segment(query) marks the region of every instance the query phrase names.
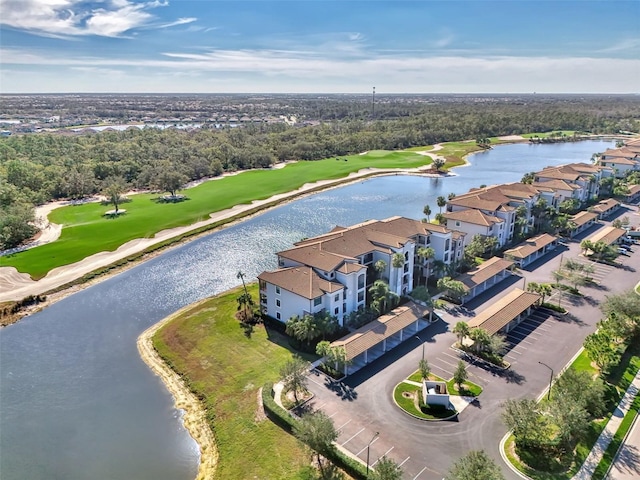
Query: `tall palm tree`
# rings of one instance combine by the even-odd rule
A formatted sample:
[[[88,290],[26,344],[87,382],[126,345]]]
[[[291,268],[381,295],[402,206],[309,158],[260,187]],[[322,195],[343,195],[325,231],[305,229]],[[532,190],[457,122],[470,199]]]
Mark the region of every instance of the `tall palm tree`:
[[[389,285],[385,282],[377,279],[369,290],[372,298],[371,306],[377,311],[379,315],[382,315],[391,309],[398,300],[398,296],[389,289]]]
[[[430,222],[430,216],[432,212],[432,211],[429,205],[425,205],[423,211],[424,214],[426,218],[427,222]]]
[[[470,329],[467,323],[463,321],[457,322],[452,331],[452,332],[458,336],[458,342],[462,347],[464,339],[470,334]]]
[[[442,213],[442,209],[446,204],[447,202],[444,196],[438,196],[436,201],[441,213]]]
[[[470,331],[469,336],[474,342],[474,348],[478,353],[486,348],[490,344],[490,340],[491,336],[485,329],[481,328],[475,328]]]
[[[297,315],[290,318],[286,325],[286,333],[292,336],[298,340],[307,344],[309,344],[315,339],[320,337],[321,333],[316,320],[311,314],[306,314],[301,317],[297,316]]]
[[[417,254],[420,259],[424,262],[433,258],[434,258],[435,254],[435,250],[433,248],[429,247],[419,247],[417,250]],[[428,276],[427,275],[429,274],[425,275],[425,281]],[[422,274],[422,270],[421,268],[421,272]]]

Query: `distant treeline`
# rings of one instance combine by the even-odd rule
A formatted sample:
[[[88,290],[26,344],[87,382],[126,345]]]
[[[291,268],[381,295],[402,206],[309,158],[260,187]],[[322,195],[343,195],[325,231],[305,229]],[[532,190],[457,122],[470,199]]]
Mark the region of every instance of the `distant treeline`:
[[[53,199],[81,197],[101,191],[101,182],[110,177],[122,177],[134,188],[150,188],[161,171],[174,170],[190,180],[218,175],[226,171],[268,167],[276,162],[288,160],[313,160],[377,149],[397,149],[443,142],[531,132],[546,132],[554,130],[575,130],[593,133],[612,133],[640,130],[640,97],[559,98],[553,101],[547,96],[537,101],[535,96],[510,101],[489,97],[482,102],[476,97],[473,102],[445,101],[438,103],[412,103],[387,101],[379,114],[395,117],[387,120],[348,119],[328,121],[316,126],[293,127],[282,124],[252,124],[239,128],[185,131],[149,129],[79,135],[33,134],[11,136],[0,141],[0,200],[19,195],[21,201],[39,204]],[[347,112],[350,107],[357,118],[368,105],[362,101],[312,100],[316,109],[326,109],[320,116],[350,117]]]

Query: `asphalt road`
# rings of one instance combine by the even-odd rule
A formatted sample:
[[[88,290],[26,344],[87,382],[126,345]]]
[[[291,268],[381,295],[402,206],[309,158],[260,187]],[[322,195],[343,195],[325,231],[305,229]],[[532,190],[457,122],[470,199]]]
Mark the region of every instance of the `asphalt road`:
[[[640,476],[640,421],[636,420],[634,424],[619,452],[615,459],[611,470],[606,478],[608,480],[637,480]]]
[[[407,415],[394,404],[392,394],[395,385],[417,369],[424,341],[426,356],[435,374],[450,377],[458,360],[456,352],[449,347],[457,340],[451,330],[457,321],[466,319],[475,312],[457,309],[441,313],[442,320],[417,333],[420,338],[412,337],[374,362],[337,384],[317,373],[311,374],[309,386],[315,395],[311,403],[312,408],[322,410],[331,417],[340,434],[338,444],[366,462],[367,454],[372,467],[385,454],[401,465],[407,479],[441,480],[454,461],[472,450],[483,449],[502,466],[506,479],[513,480],[519,479],[502,461],[499,451],[499,443],[507,430],[500,417],[502,403],[509,398],[538,397],[549,384],[550,370],[539,361],[546,363],[557,374],[579,350],[586,335],[594,331],[601,316],[598,304],[609,294],[627,290],[637,283],[640,266],[640,247],[636,247],[631,257],[621,257],[623,264],[618,267],[598,266],[594,278],[601,283],[593,287],[582,287],[585,297],[575,298],[566,295],[552,299],[570,308],[570,314],[563,316],[541,309],[520,325],[508,338],[512,347],[507,356],[512,368],[503,372],[469,364],[470,379],[485,388],[478,402],[467,407],[455,420],[436,422],[421,421]],[[589,231],[520,272],[523,277],[513,276],[465,306],[479,312],[516,286],[522,288],[526,282],[551,282],[551,272],[559,267],[561,261],[571,258],[580,259],[580,240],[594,233],[600,226]],[[629,210],[616,216],[630,216],[632,225],[640,223],[637,212]]]

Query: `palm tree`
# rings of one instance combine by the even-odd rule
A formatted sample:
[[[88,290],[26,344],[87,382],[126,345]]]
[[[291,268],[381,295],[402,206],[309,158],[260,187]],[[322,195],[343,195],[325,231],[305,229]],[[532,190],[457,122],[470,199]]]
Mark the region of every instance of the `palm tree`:
[[[453,329],[453,333],[457,335],[458,339],[458,343],[462,346],[465,338],[469,335],[470,331],[469,327],[467,323],[463,321],[458,321]]]
[[[311,314],[304,314],[301,318],[297,315],[290,318],[286,325],[286,333],[294,337],[299,341],[309,344],[314,340],[320,337],[321,333],[316,320]]]
[[[580,247],[582,250],[582,252],[585,256],[590,250],[593,251],[593,242],[589,240],[584,240],[580,243]]]
[[[446,204],[446,200],[444,196],[438,196],[436,202],[440,210],[440,213],[442,213],[442,209]]]
[[[424,262],[431,259],[435,256],[435,251],[433,248],[429,247],[419,247],[417,250],[417,254],[420,259]],[[429,274],[425,275],[425,281],[428,276],[427,275]],[[421,271],[422,273],[422,268]]]
[[[385,270],[387,266],[387,264],[384,260],[380,259],[374,263],[374,269],[376,273],[378,278],[382,278],[382,274]]]
[[[429,205],[425,205],[423,212],[426,218],[427,222],[430,222],[430,216],[432,212],[432,211]]]
[[[432,269],[433,273],[437,276],[439,276],[445,272],[446,268],[446,264],[441,260],[434,260],[432,264]]]
[[[478,353],[486,348],[490,343],[490,335],[485,329],[481,328],[475,328],[470,331],[469,336],[474,342],[474,348]]]
[[[398,296],[389,289],[389,285],[385,282],[377,279],[369,290],[372,298],[371,306],[381,315],[387,312],[390,306],[394,304],[398,299]]]
[[[451,200],[455,198],[456,196],[456,194],[452,192],[453,193],[449,193],[448,198],[447,196],[448,200]]]

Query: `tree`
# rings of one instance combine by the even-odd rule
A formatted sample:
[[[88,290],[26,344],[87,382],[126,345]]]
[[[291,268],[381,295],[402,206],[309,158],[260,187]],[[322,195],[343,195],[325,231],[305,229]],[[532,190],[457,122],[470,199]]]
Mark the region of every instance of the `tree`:
[[[589,251],[593,251],[593,243],[589,240],[586,239],[582,241],[581,240],[580,247],[582,250],[583,255],[587,255]]]
[[[466,293],[465,286],[461,281],[454,280],[450,277],[446,276],[447,277],[440,278],[437,283],[437,287],[445,292],[448,297],[455,301],[460,301],[465,294]]]
[[[478,451],[471,451],[466,455],[454,463],[444,479],[448,480],[505,480],[498,465],[482,450]]]
[[[292,317],[287,321],[286,328],[286,333],[301,342],[309,344],[314,340],[320,337],[321,333],[317,323],[314,317],[308,313],[300,317],[296,315]]]
[[[441,170],[444,166],[446,162],[445,158],[437,157],[435,159],[434,157],[432,164],[436,171],[436,172],[440,172]]]
[[[334,443],[338,437],[338,433],[335,428],[331,419],[322,411],[305,414],[294,426],[294,434],[300,441],[308,446],[312,451],[312,455],[316,460],[322,474],[324,477],[324,471],[323,456],[327,456],[333,453],[335,449]]]
[[[442,208],[447,205],[446,204],[447,202],[445,197],[443,196],[438,196],[436,200],[437,205],[439,208],[440,209],[439,212],[442,213]]]
[[[297,405],[298,402],[298,392],[307,393],[307,379],[306,372],[308,367],[308,363],[298,355],[294,355],[290,360],[286,362],[280,370],[280,376],[283,382],[285,391],[289,391],[293,392],[294,398]]]
[[[403,267],[405,263],[405,258],[403,254],[401,253],[394,253],[392,257],[392,266],[395,268],[399,269],[403,268]]]
[[[402,478],[403,472],[400,466],[396,462],[389,458],[385,455],[378,460],[375,467],[375,471],[369,477],[374,480],[399,480]]]
[[[572,399],[556,392],[554,399],[550,407],[550,413],[557,428],[557,437],[561,445],[568,448],[583,436],[589,428],[590,419],[588,413],[583,405],[572,401]]]
[[[433,258],[434,258],[435,254],[435,250],[433,248],[429,247],[419,247],[417,250],[417,255],[424,265],[424,263]],[[421,272],[422,274],[422,270],[421,268]],[[425,275],[425,279],[426,281],[426,277]]]
[[[468,377],[468,373],[466,369],[466,365],[464,361],[460,360],[458,363],[453,375],[454,383],[457,385],[459,392],[462,388],[462,386]]]
[[[418,369],[420,373],[422,379],[425,380],[429,377],[431,370],[430,371],[430,366],[427,360],[425,359],[421,359],[418,364]]]
[[[449,199],[447,200],[453,200],[456,196],[456,194],[454,193],[449,193],[447,198]]]
[[[243,287],[243,293],[237,298],[238,306],[238,311],[243,310],[243,322],[250,322],[253,318],[253,310],[255,303],[246,286],[245,279],[244,281],[245,275],[242,271],[238,271],[236,278],[241,279]]]
[[[620,353],[618,347],[613,345],[613,341],[610,332],[601,329],[596,332],[589,335],[585,338],[584,347],[589,357],[599,367],[601,371],[606,373],[612,365],[617,364],[620,358]]]
[[[532,184],[535,178],[535,172],[528,172],[522,177],[521,182],[521,183],[528,184]]]
[[[172,198],[176,196],[176,192],[184,186],[188,181],[188,177],[174,169],[164,169],[154,178],[154,185],[161,191],[169,192]]]
[[[491,335],[485,329],[477,327],[470,330],[469,336],[474,343],[474,348],[478,353],[486,349],[490,343],[491,339]]]
[[[9,205],[4,205],[0,204],[0,240],[0,249],[7,249],[15,247],[34,236],[38,232],[38,228],[34,225],[35,219],[35,213],[33,205],[26,202],[17,202]]]
[[[556,380],[553,386],[554,392],[554,401],[568,401],[581,406],[590,414],[592,418],[599,418],[606,411],[605,396],[605,387],[603,382],[600,378],[592,379],[590,374],[585,371],[579,371],[572,367],[570,367],[561,375]]]
[[[385,270],[386,270],[387,264],[384,260],[380,259],[374,263],[374,270],[376,273],[377,278],[382,279],[382,275]]]
[[[456,334],[458,338],[458,343],[463,346],[464,339],[469,336],[470,330],[467,322],[462,321],[458,321],[452,330],[454,334]]]
[[[347,358],[345,347],[337,346],[331,346],[330,342],[322,340],[316,347],[316,353],[325,358],[325,362],[331,365],[336,370],[341,370],[339,369],[351,363]]]
[[[513,433],[519,446],[528,447],[539,447],[547,441],[549,432],[549,426],[546,418],[541,414],[539,405],[532,399],[508,399],[503,406],[502,418],[505,424]]]
[[[547,283],[542,283],[530,282],[527,286],[527,291],[535,293],[541,295],[541,303],[545,304],[545,300],[547,296],[551,295],[552,291],[552,286]]]
[[[631,289],[619,294],[607,296],[600,308],[607,316],[611,316],[612,314],[621,315],[627,318],[635,324],[637,329],[640,324],[640,296],[635,293],[633,289]]]
[[[441,260],[434,260],[432,264],[432,272],[437,276],[439,276],[443,274],[445,270],[447,265]]]
[[[446,225],[446,218],[444,214],[442,213],[437,213],[434,218],[435,222],[440,225]]]
[[[487,346],[487,350],[491,353],[498,356],[502,356],[507,351],[508,347],[508,343],[504,335],[495,334],[490,336],[488,345]]]
[[[432,212],[430,207],[429,205],[425,205],[423,209],[423,214],[425,215],[427,223],[428,222],[430,222],[430,216]]]
[[[387,312],[396,306],[399,299],[397,295],[389,289],[389,285],[385,282],[377,279],[369,290],[372,298],[371,306],[381,315]]]
[[[104,182],[102,192],[109,202],[114,205],[116,216],[119,211],[119,206],[123,199],[122,195],[126,190],[126,183],[123,177],[108,177]]]

